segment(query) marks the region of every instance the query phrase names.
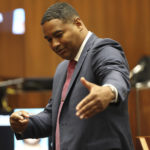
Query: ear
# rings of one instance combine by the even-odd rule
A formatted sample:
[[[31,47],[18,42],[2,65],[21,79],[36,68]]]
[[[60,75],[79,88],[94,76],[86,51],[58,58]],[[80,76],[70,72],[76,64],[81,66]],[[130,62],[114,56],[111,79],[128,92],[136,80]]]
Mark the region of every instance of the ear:
[[[83,24],[82,20],[78,17],[74,18],[74,23],[77,27],[78,28],[81,30],[83,29]]]

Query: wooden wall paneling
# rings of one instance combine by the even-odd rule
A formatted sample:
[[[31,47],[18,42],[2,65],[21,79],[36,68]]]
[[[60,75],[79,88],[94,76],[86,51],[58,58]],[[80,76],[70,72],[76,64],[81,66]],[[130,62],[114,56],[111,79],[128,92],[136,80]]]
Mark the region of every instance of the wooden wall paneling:
[[[150,47],[147,39],[150,39],[149,31],[146,27],[150,25],[150,19],[146,16],[149,16],[148,10],[150,9],[150,5],[147,4],[150,3],[146,0],[142,1],[144,2],[138,1],[138,2],[135,0],[134,3],[133,7],[132,5],[133,14],[131,14],[132,16],[132,24],[133,34],[130,38],[133,42],[129,50],[128,51],[130,54],[130,65],[132,69],[135,65],[136,65],[138,60],[144,55],[146,54],[148,55],[147,51],[148,47]],[[150,51],[149,52],[150,54]]]
[[[135,10],[134,10],[136,13],[134,17],[135,18],[134,27],[133,26],[134,31],[133,42],[135,50],[133,50],[134,52],[132,56],[132,57],[135,56],[133,57],[137,59],[132,60],[132,61],[136,60],[135,61],[139,60],[141,56],[142,56],[144,52],[144,47],[146,46],[142,46],[141,42],[142,43],[144,44],[145,43],[143,39],[146,37],[143,37],[143,31],[144,31],[142,27],[143,25],[143,21],[142,21],[144,16],[143,15],[143,10],[141,6],[142,6],[142,3],[140,1],[137,3],[135,3]],[[135,66],[137,62],[134,62],[134,64]]]
[[[1,46],[0,55],[0,68],[1,68],[0,72],[0,76],[8,78],[14,78],[19,77],[23,75],[23,51],[24,49],[22,45],[23,45],[23,36],[19,35],[20,36],[14,35],[10,34],[12,33],[7,33],[2,37],[1,38],[3,39],[0,43],[2,42]],[[10,46],[11,44],[11,48]]]
[[[43,37],[42,28],[40,24],[42,16],[46,10],[52,2],[49,1],[49,5],[45,6],[41,1],[36,1],[36,3],[33,1],[27,0],[26,2],[25,0],[25,5],[27,16],[26,25],[25,44],[25,75],[26,77],[43,76],[53,76],[57,65],[63,59],[61,59],[52,52],[48,45],[48,42],[45,41]]]
[[[0,69],[0,76],[8,78],[13,78],[24,75],[23,74],[23,52],[24,50],[23,35],[16,35],[12,34],[12,14],[14,9],[20,7],[18,8],[22,7],[22,2],[16,1],[12,1],[10,2],[6,1],[2,1],[2,5],[0,5],[4,7],[0,7],[0,11],[4,14],[4,19],[3,23],[0,24]]]
[[[24,63],[24,70],[23,77],[50,77],[50,72],[48,67],[49,63],[47,63],[50,58],[48,51],[45,54],[46,50],[41,47],[41,43],[44,41],[40,40],[43,38],[41,33],[41,29],[40,22],[42,12],[41,11],[43,7],[42,6],[39,0],[35,2],[35,1],[26,0],[25,2],[24,0],[24,7],[26,14],[26,31],[24,37],[24,57],[23,55]],[[40,92],[30,92],[26,93],[22,92],[24,93],[17,94],[13,96],[9,96],[9,105],[14,108],[15,107],[41,107],[45,106],[48,102],[50,95],[45,96]],[[15,106],[14,107],[13,102],[15,102]],[[50,93],[50,92],[51,91],[47,92]]]
[[[143,21],[144,22],[143,26],[144,32],[143,36],[145,37],[144,42],[144,48],[145,46],[144,53],[146,55],[150,55],[150,1],[149,0],[145,0],[145,2],[146,3],[142,4],[143,13],[142,17],[144,18]]]
[[[1,46],[0,51],[0,76],[8,78],[14,78],[19,76],[23,74],[23,58],[22,53],[23,49],[22,44],[23,37],[19,37],[12,35],[9,33],[0,37],[0,42]],[[17,42],[20,41],[20,43]],[[12,47],[9,46],[11,45]],[[1,36],[1,32],[0,34]],[[19,65],[18,63],[19,61]]]
[[[139,91],[139,95],[140,111],[140,117],[139,115],[140,119],[140,124],[141,128],[140,132],[141,130],[140,136],[149,136],[150,134],[150,121],[149,117],[150,113],[150,87],[149,89],[141,90]]]
[[[133,141],[134,143],[134,145],[136,145],[136,141],[137,131],[137,116],[138,118],[137,114],[136,110],[137,112],[136,107],[136,90],[133,88],[132,88],[129,95],[128,102],[128,107],[129,117],[131,129]]]
[[[46,106],[51,95],[51,91],[47,91],[39,92],[29,91],[31,92],[24,92],[12,95],[8,95],[7,97],[8,99],[8,103],[9,105],[12,109],[17,108],[37,108],[44,107]]]

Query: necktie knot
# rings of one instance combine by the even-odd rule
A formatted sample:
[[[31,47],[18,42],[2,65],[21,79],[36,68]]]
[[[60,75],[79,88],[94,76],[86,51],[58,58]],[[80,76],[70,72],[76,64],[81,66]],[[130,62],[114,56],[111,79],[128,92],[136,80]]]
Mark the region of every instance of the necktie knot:
[[[74,60],[70,60],[69,64],[68,69],[70,68],[74,69],[77,62]]]

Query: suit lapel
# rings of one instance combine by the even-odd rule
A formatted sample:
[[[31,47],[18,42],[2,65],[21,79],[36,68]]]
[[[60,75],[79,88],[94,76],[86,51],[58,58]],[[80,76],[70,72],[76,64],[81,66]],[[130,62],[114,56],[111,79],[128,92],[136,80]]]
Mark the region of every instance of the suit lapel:
[[[86,57],[88,53],[88,52],[91,48],[91,47],[93,44],[95,37],[94,39],[95,35],[94,34],[92,35],[91,36],[88,40],[83,50],[78,62],[77,61],[76,67],[73,74],[72,78],[69,85],[67,95],[66,93],[66,98],[64,99],[66,99],[71,89],[73,84],[75,81],[75,80],[77,77],[83,64]]]
[[[59,107],[61,100],[61,95],[63,87],[66,77],[67,70],[68,66],[68,62],[69,62],[68,60],[63,68],[63,71],[61,71],[61,78],[60,76],[56,82],[55,80],[55,84],[58,84],[56,85],[55,86],[55,90],[53,91],[55,91],[53,98],[54,96],[53,109],[53,117],[54,121],[53,119],[53,125],[55,126],[56,121],[59,108]]]

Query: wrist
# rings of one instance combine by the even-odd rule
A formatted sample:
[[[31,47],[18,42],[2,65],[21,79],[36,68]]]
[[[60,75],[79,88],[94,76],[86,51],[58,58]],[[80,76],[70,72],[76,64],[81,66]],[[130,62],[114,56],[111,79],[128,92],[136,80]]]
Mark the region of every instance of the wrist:
[[[118,91],[117,90],[113,85],[109,84],[105,84],[102,86],[106,86],[110,88],[108,89],[110,89],[112,94],[111,103],[116,103],[118,98]]]

